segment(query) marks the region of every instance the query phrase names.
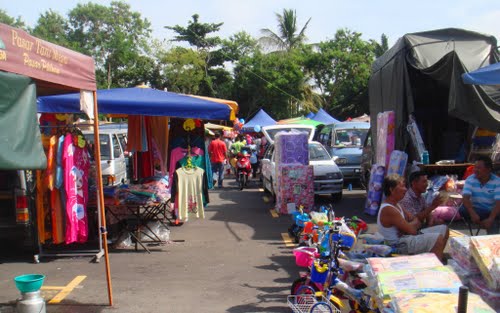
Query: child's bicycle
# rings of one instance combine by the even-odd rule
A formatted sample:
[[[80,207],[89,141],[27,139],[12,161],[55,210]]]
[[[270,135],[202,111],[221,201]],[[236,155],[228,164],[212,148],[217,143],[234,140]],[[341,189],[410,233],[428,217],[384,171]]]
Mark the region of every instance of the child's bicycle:
[[[359,312],[366,313],[379,311],[371,306],[373,303],[370,296],[364,293],[361,289],[367,286],[363,284],[357,285],[353,288],[340,279],[342,272],[339,262],[339,255],[342,250],[348,250],[351,246],[344,245],[340,229],[342,225],[342,220],[336,220],[332,228],[325,230],[328,232],[329,252],[327,256],[316,259],[311,267],[311,272],[309,276],[305,276],[298,279],[293,283],[289,303],[310,302],[312,298],[316,298],[317,303],[323,303],[328,300],[330,307],[340,310],[345,306],[340,299],[345,299],[349,300],[351,312]],[[314,311],[318,313],[323,311]]]

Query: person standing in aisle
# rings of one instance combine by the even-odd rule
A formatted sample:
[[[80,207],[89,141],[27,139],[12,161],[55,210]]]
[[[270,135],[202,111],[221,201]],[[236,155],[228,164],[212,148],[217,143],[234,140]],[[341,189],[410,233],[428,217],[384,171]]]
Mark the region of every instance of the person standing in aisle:
[[[213,173],[218,173],[217,180],[219,189],[223,187],[224,171],[224,165],[227,159],[227,149],[226,145],[220,138],[220,132],[215,132],[215,138],[209,145],[208,149],[212,166]]]

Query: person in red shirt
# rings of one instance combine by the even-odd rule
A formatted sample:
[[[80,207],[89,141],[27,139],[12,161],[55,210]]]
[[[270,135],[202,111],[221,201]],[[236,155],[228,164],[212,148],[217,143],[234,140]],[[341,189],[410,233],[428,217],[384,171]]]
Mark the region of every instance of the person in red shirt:
[[[227,149],[226,145],[220,138],[220,133],[216,132],[215,135],[215,139],[209,144],[208,149],[210,157],[212,168],[213,174],[218,173],[218,187],[221,188],[223,187],[224,171],[224,165],[227,159]]]

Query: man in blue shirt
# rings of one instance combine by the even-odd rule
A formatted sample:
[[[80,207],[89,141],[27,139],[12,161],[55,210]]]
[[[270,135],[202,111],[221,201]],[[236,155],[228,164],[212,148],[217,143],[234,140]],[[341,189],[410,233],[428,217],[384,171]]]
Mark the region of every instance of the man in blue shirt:
[[[480,227],[487,230],[487,234],[498,234],[500,225],[500,178],[492,173],[493,167],[491,159],[487,157],[481,156],[476,159],[474,170],[474,174],[470,176],[466,179],[463,191],[463,205],[460,209],[460,213],[463,218],[471,221],[472,223],[480,225]]]

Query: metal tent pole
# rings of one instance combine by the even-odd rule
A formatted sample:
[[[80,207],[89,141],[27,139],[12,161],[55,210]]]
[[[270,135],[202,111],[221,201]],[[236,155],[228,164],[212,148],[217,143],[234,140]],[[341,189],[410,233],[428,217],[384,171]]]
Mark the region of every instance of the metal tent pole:
[[[112,284],[110,270],[109,257],[108,250],[107,237],[106,222],[105,213],[104,198],[102,178],[101,159],[100,152],[99,123],[98,116],[97,95],[96,91],[93,91],[94,109],[94,136],[95,150],[94,148],[97,177],[96,180],[97,181],[98,201],[98,208],[100,211],[101,219],[100,232],[102,236],[102,242],[103,244],[107,283],[109,304],[109,305],[113,307]]]

